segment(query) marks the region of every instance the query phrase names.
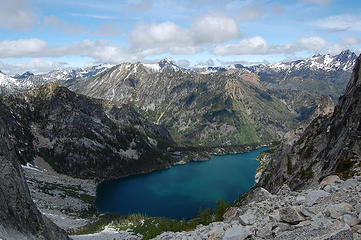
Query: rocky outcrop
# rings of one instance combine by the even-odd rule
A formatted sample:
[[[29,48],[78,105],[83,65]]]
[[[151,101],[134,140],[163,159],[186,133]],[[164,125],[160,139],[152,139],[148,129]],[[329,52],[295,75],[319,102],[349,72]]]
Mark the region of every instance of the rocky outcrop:
[[[274,156],[273,153],[278,150],[278,152],[283,151],[286,149],[290,149],[295,142],[299,140],[302,135],[307,128],[312,122],[315,119],[319,117],[327,117],[333,113],[335,105],[333,101],[332,101],[330,97],[322,97],[319,101],[311,116],[307,119],[301,122],[299,126],[295,129],[291,130],[284,135],[280,145],[276,145],[265,151],[260,154],[256,159],[261,163],[257,169],[255,178],[255,182],[258,183],[263,173]],[[291,167],[288,164],[287,168]]]
[[[8,127],[8,122],[14,122],[11,112],[0,102],[0,189],[0,239],[4,239],[8,240],[15,239],[31,239],[35,240],[40,239],[68,239],[67,234],[39,212],[36,207],[30,196],[29,190],[26,183],[23,171],[18,160],[18,154],[12,140],[9,136]]]
[[[55,83],[50,83],[41,87],[22,93],[5,97],[3,101],[15,115],[15,125],[9,127],[10,134],[16,141],[15,147],[18,152],[22,163],[30,162],[37,156],[41,157],[51,165],[58,172],[77,177],[102,179],[125,176],[169,167],[176,161],[166,149],[173,146],[173,141],[165,128],[151,123],[142,118],[132,107],[102,100],[92,99],[75,93]]]
[[[248,239],[271,239],[286,240],[295,239],[299,240],[320,239],[325,240],[338,239],[342,240],[361,239],[361,217],[360,213],[361,209],[360,205],[361,191],[361,177],[354,177],[346,181],[341,180],[336,176],[329,176],[320,184],[310,189],[299,191],[291,191],[288,186],[284,185],[277,193],[273,194],[260,187],[255,189],[247,195],[225,213],[223,222],[216,222],[206,226],[200,226],[196,230],[189,232],[179,232],[175,233],[169,232],[164,233],[155,238],[156,240],[175,239],[179,240],[186,239],[235,239],[239,240]]]
[[[329,115],[320,115],[311,122],[305,130],[300,132],[292,141],[287,141],[271,156],[271,160],[267,168],[259,181],[258,186],[262,186],[272,192],[275,192],[285,183],[289,185],[291,189],[304,189],[311,185],[316,184],[325,177],[331,174],[336,174],[343,178],[347,178],[354,175],[360,175],[361,149],[360,151],[361,126],[360,122],[361,116],[361,101],[360,103],[361,89],[360,67],[361,55],[357,61],[350,81],[347,87],[345,94],[341,97],[333,113]]]

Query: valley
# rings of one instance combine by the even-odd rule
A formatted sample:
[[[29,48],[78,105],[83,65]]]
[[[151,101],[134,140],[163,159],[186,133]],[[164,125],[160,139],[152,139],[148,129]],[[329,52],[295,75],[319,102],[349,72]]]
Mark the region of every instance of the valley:
[[[0,240],[361,240],[361,29],[360,0],[298,0],[292,1],[270,0],[265,1],[249,0],[103,0],[56,1],[36,0],[0,0]]]

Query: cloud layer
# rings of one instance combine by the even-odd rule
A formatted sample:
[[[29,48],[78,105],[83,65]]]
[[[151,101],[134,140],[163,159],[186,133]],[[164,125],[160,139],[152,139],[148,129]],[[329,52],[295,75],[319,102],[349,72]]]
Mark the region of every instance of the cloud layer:
[[[131,49],[139,54],[144,56],[154,54],[170,53],[171,54],[195,54],[203,51],[203,45],[212,45],[212,44],[225,42],[230,40],[237,39],[241,37],[240,31],[237,22],[233,19],[223,15],[216,15],[213,14],[200,17],[193,22],[189,28],[186,28],[172,22],[168,21],[157,24],[138,24],[131,32],[129,36],[129,41],[131,45]]]
[[[321,19],[319,19],[313,22],[312,25],[326,29],[333,31],[352,31],[361,32],[361,20],[360,16],[356,16],[348,14],[344,14],[340,15],[337,15],[329,16],[325,18]]]
[[[18,0],[0,0],[0,58],[4,63],[0,65],[0,69],[6,68],[15,71],[26,67],[38,71],[63,66],[58,60],[65,61],[82,60],[109,63],[118,63],[126,61],[151,61],[167,56],[173,58],[183,67],[196,64],[213,65],[211,60],[219,57],[220,61],[258,62],[264,59],[271,62],[283,60],[289,58],[304,57],[316,53],[330,53],[334,54],[346,49],[357,51],[361,46],[359,34],[361,30],[361,19],[356,8],[352,8],[354,2],[341,3],[333,0],[260,1],[252,0],[198,0],[194,1],[168,0],[153,1],[149,0],[123,1],[114,1],[112,5],[89,0],[75,1],[54,1],[50,3],[46,1]]]
[[[29,29],[35,24],[36,18],[30,9],[29,4],[27,0],[2,0],[0,10],[0,28],[10,29],[21,30],[21,31]]]

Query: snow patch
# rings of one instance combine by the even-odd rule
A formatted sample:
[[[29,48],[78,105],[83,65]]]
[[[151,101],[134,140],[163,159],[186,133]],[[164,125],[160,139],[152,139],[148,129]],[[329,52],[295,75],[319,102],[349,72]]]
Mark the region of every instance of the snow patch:
[[[152,138],[148,137],[148,140],[151,145],[155,147],[157,146],[157,140]]]
[[[29,163],[25,164],[27,165],[20,165],[25,169],[29,169],[40,172],[44,172],[42,171],[35,166]]]
[[[144,66],[150,70],[152,72],[160,72],[161,68],[159,65],[160,64],[143,64],[143,66]]]

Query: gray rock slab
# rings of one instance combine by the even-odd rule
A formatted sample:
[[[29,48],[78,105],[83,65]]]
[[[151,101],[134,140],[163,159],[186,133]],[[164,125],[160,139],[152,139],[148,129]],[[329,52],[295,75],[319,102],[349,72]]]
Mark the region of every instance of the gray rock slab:
[[[340,178],[336,175],[331,175],[325,178],[321,181],[320,185],[326,185],[334,183],[339,183],[341,182]]]
[[[246,213],[246,214],[240,216],[239,219],[240,223],[245,226],[246,225],[250,225],[254,224],[256,220],[256,216],[254,214],[250,213]]]
[[[250,234],[250,232],[244,227],[240,225],[235,225],[237,226],[233,226],[226,230],[223,239],[226,240],[242,240],[247,238]]]
[[[329,196],[329,193],[323,190],[312,190],[308,192],[305,198],[305,206],[313,206],[320,198],[324,197]]]
[[[355,208],[357,213],[361,213],[361,203],[360,203],[356,205]]]
[[[356,225],[360,223],[360,221],[357,217],[350,214],[346,214],[344,215],[339,219],[343,222],[351,227]]]
[[[307,226],[295,229],[296,230],[284,232],[275,238],[277,240],[308,240],[312,239],[323,240],[353,240],[353,234],[350,228],[346,225],[338,228],[333,228],[331,227],[318,229],[311,225],[312,226]]]
[[[315,215],[315,213],[308,208],[304,206],[301,206],[300,209],[302,214],[307,217],[311,217]]]
[[[300,222],[305,220],[305,218],[299,214],[300,210],[296,207],[285,207],[279,209],[280,219],[281,222],[288,223],[294,225],[298,224]]]
[[[328,215],[333,218],[336,219],[340,217],[346,213],[351,213],[353,208],[352,207],[351,205],[345,202],[341,202],[343,203],[334,204],[327,207],[325,213],[326,211],[326,215]]]
[[[359,184],[358,180],[357,180],[353,178],[351,179],[349,179],[345,181],[342,185],[342,188],[347,189],[353,188],[357,186]]]

